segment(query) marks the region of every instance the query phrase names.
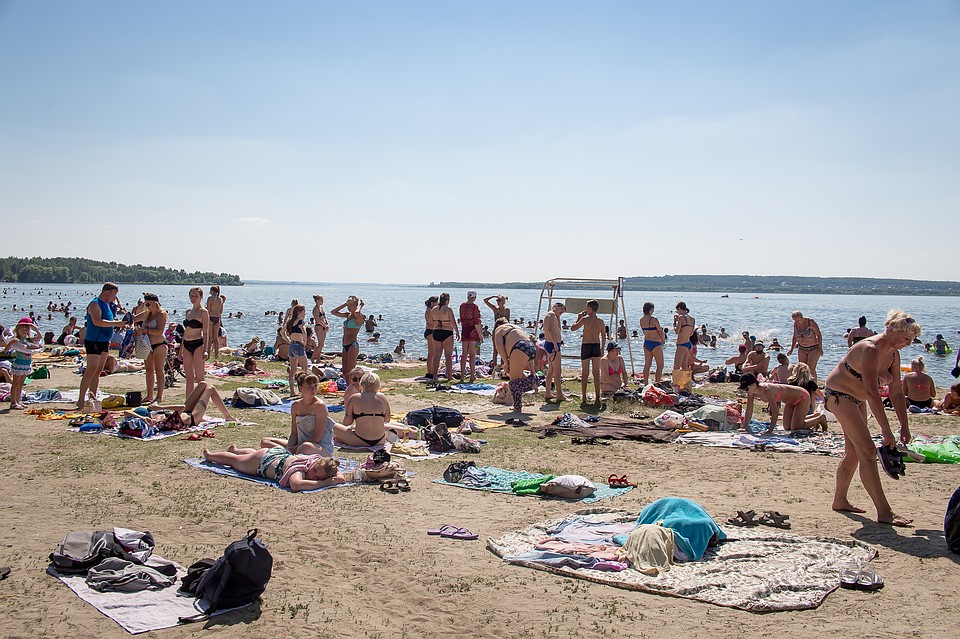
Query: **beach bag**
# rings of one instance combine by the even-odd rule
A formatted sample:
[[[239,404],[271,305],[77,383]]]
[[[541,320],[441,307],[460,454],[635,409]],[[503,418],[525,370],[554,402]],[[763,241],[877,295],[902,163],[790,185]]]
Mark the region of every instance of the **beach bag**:
[[[44,365],[36,369],[26,378],[36,380],[43,379],[50,379],[50,373],[47,367]]]
[[[581,499],[592,496],[596,490],[596,486],[585,477],[577,475],[562,475],[549,480],[540,485],[540,493],[553,496],[569,499]]]
[[[642,397],[644,403],[655,406],[672,406],[674,403],[671,397],[663,390],[649,383],[643,390]]]
[[[75,531],[67,534],[49,556],[50,563],[59,574],[85,574],[94,566],[109,557],[117,557],[140,563],[136,557],[126,552],[116,539],[113,531]]]
[[[456,450],[450,434],[446,425],[442,424],[438,424],[433,426],[422,429],[421,435],[428,445],[428,451],[435,453],[442,453]]]
[[[205,613],[188,617],[180,617],[179,622],[184,623],[208,620],[211,612],[244,606],[254,603],[264,591],[272,575],[273,559],[270,553],[260,540],[256,538],[258,529],[251,529],[244,538],[229,545],[222,556],[198,578],[193,594],[199,599],[205,599],[210,603]]]
[[[117,395],[110,395],[102,400],[101,404],[102,408],[107,409],[113,409],[121,407],[126,405],[126,400],[125,396]]]
[[[949,501],[944,522],[944,531],[945,539],[950,550],[954,553],[960,554],[960,487],[954,493]]]
[[[235,390],[232,400],[232,406],[239,408],[247,408],[268,405],[276,405],[282,402],[281,398],[272,391],[265,389],[242,387]]]
[[[150,339],[148,334],[140,334],[135,337],[135,340],[133,352],[133,356],[144,361],[150,354],[152,352]]]
[[[197,588],[200,580],[206,572],[216,564],[216,560],[211,558],[203,558],[194,563],[189,567],[186,575],[182,578],[181,583],[180,591],[189,594],[196,595]]]
[[[447,426],[447,428],[455,430],[463,423],[464,417],[460,411],[452,408],[433,406],[434,407],[421,409],[409,412],[406,417],[406,424],[416,426],[425,426],[443,424]]]
[[[512,394],[509,389],[509,382],[501,382],[497,384],[492,401],[492,403],[503,405],[512,405],[513,401]]]
[[[142,403],[142,393],[139,391],[130,391],[125,394],[125,405],[129,407],[139,407]]]

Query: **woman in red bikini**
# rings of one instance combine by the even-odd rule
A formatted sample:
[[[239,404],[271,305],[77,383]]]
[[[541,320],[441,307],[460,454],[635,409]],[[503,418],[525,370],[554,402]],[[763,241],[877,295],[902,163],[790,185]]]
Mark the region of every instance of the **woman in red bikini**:
[[[628,377],[626,371],[624,360],[621,355],[621,349],[617,342],[608,342],[606,346],[606,356],[600,360],[600,380],[601,392],[605,395],[613,394],[622,389],[626,388],[628,384]]]
[[[743,424],[748,425],[752,416],[754,400],[758,398],[765,400],[768,404],[771,416],[770,425],[766,433],[772,433],[776,427],[780,409],[781,401],[783,405],[783,422],[785,431],[799,430],[804,428],[804,421],[810,407],[811,398],[809,392],[804,388],[785,384],[761,383],[753,373],[745,373],[741,377],[739,389],[748,392]]]

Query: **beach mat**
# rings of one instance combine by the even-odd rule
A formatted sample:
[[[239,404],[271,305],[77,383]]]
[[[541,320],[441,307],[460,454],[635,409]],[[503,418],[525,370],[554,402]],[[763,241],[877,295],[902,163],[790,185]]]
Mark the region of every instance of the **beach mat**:
[[[296,400],[285,400],[279,404],[259,406],[250,408],[254,409],[287,414],[291,414],[292,410],[292,405]],[[327,405],[328,412],[333,413],[345,411],[343,405]]]
[[[91,431],[83,432],[84,435],[93,434],[107,435],[124,439],[130,439],[140,441],[155,441],[183,435],[187,436],[192,432],[200,432],[220,426],[229,425],[230,427],[241,426],[256,425],[256,422],[238,421],[228,422],[222,418],[211,418],[202,422],[198,425],[180,430],[158,432],[148,437],[137,437],[119,433],[118,429],[102,429],[99,431]],[[81,432],[79,427],[72,427],[65,430],[77,433]]]
[[[230,467],[210,462],[200,458],[189,458],[182,461],[190,466],[217,474],[240,479],[279,489],[288,492],[295,492],[288,488],[280,486],[277,481],[241,473]],[[346,477],[352,477],[353,470],[359,466],[358,461],[338,458],[340,472]],[[300,493],[313,493],[338,488],[361,485],[359,482],[349,481],[345,484],[341,484],[303,491]]]
[[[448,482],[441,478],[433,481],[435,483],[473,490],[515,495],[510,485],[514,482],[545,478],[549,475],[517,471],[487,466],[478,469],[485,472],[492,485],[483,487],[457,483]],[[597,490],[591,496],[577,500],[563,500],[584,503],[593,503],[597,501],[622,495],[630,491],[634,487],[612,488],[600,482],[592,482],[597,486]],[[554,500],[561,500],[562,498],[544,495],[522,495]]]
[[[551,565],[530,559],[537,543],[551,536],[549,532],[574,519],[596,522],[619,523],[638,519],[637,513],[584,511],[589,513],[538,523],[525,529],[509,533],[497,539],[487,538],[487,547],[506,562],[625,589],[689,599],[757,613],[817,608],[830,593],[839,587],[839,569],[853,560],[862,564],[876,556],[876,550],[861,542],[820,537],[800,537],[757,529],[736,529],[727,540],[715,547],[709,548],[701,561],[678,563],[656,576],[646,575],[631,568],[617,572]]]
[[[177,569],[176,584],[160,590],[147,590],[136,592],[99,592],[86,585],[86,575],[60,574],[51,566],[47,567],[47,572],[61,581],[84,601],[117,623],[129,633],[135,634],[177,626],[179,618],[203,613],[210,604],[205,600],[199,601],[193,597],[181,596],[177,594],[182,578],[188,573],[184,568],[154,554],[145,564],[152,567],[173,563]],[[237,608],[216,611],[211,616],[219,615]]]

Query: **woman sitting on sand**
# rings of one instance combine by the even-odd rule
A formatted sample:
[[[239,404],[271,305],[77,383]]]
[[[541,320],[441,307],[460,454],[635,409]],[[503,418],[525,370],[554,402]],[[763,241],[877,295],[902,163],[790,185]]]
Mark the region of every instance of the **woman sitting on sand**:
[[[186,427],[197,426],[202,422],[208,402],[212,401],[226,420],[230,421],[234,420],[217,389],[206,381],[201,381],[196,386],[184,405],[170,405],[162,406],[154,404],[150,406],[150,410],[168,410],[180,412],[181,421]]]
[[[932,408],[936,393],[936,386],[933,378],[925,373],[925,366],[922,355],[911,361],[911,372],[903,376],[903,383],[907,404],[919,408]]]
[[[391,411],[389,402],[384,394],[379,392],[380,384],[379,376],[372,372],[366,372],[360,378],[360,392],[351,396],[345,403],[344,425],[336,424],[334,434],[335,441],[348,446],[371,447],[383,445],[386,441],[386,425],[390,420]]]
[[[955,415],[960,415],[960,384],[953,384],[942,400],[937,405],[937,409],[946,414]]]
[[[600,380],[601,392],[604,394],[612,394],[627,387],[628,381],[624,360],[621,355],[621,349],[617,342],[608,342],[606,346],[606,356],[600,360]]]
[[[257,355],[261,353],[263,348],[261,344],[260,338],[258,336],[254,336],[251,340],[242,346],[242,350],[244,354],[248,356]]]
[[[793,368],[791,373],[784,383],[803,388],[810,394],[811,400],[811,405],[804,419],[804,428],[812,430],[821,429],[825,432],[828,427],[827,418],[823,413],[814,411],[814,407],[818,399],[822,399],[822,394],[816,381],[812,379],[811,371],[806,364],[799,362]]]
[[[264,438],[260,444],[260,448],[285,447],[289,452],[299,454],[332,456],[334,448],[333,439],[333,422],[329,418],[327,406],[318,396],[319,379],[316,375],[301,373],[297,375],[296,382],[302,398],[293,403],[291,409],[291,430],[288,438]]]
[[[767,402],[771,416],[770,425],[766,433],[772,433],[776,427],[780,408],[780,401],[784,403],[783,421],[785,431],[804,429],[804,420],[808,412],[811,400],[810,394],[806,389],[791,385],[768,383],[760,383],[754,373],[744,373],[741,378],[739,388],[747,393],[747,400],[743,423],[748,426],[752,417],[754,400],[761,399]]]
[[[725,362],[726,365],[734,365],[735,371],[739,373],[741,370],[743,365],[747,358],[747,346],[741,343],[738,347],[738,355],[728,358]]]
[[[689,368],[693,374],[703,373],[709,371],[709,365],[707,361],[698,358],[698,348],[700,341],[699,335],[695,332],[691,335],[690,339],[692,346],[688,358]]]
[[[879,392],[879,386],[889,386],[889,396],[900,424],[900,443],[907,444],[910,440],[906,403],[900,376],[900,350],[911,343],[921,332],[921,326],[902,310],[891,310],[885,323],[885,330],[878,335],[867,338],[852,346],[825,380],[825,407],[835,415],[841,426],[845,437],[844,455],[837,469],[836,489],[832,506],[833,510],[860,513],[866,512],[848,500],[849,486],[858,467],[861,480],[876,507],[878,522],[899,526],[908,526],[912,521],[893,512],[884,494],[876,461],[878,450],[869,430],[866,409],[868,405],[879,425],[883,436],[882,447],[895,450],[897,441],[891,429]]]
[[[326,487],[346,483],[346,479],[339,471],[339,463],[335,458],[318,455],[304,455],[292,454],[284,447],[262,448],[237,448],[231,445],[225,452],[213,452],[203,449],[204,460],[228,466],[242,473],[277,481],[280,486],[287,487],[296,492]]]
[[[789,365],[789,358],[783,353],[777,353],[777,361],[778,365],[771,370],[768,377],[769,380],[775,383],[786,383],[790,374]]]
[[[274,348],[274,352],[275,358],[279,361],[288,361],[289,351],[289,346],[290,342],[283,330],[282,326],[277,329],[277,333]]]

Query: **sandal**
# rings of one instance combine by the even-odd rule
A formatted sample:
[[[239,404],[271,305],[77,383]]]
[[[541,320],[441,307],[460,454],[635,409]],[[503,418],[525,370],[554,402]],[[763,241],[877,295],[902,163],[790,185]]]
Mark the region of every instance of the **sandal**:
[[[181,440],[188,441],[200,441],[202,438],[201,434],[196,432],[192,432],[189,436],[182,438],[181,439]]]
[[[443,524],[437,529],[428,529],[427,534],[431,536],[438,536],[448,531],[459,530],[460,528],[459,526],[451,524]]]
[[[902,464],[902,458],[896,449],[892,449],[885,446],[881,446],[877,447],[878,457],[882,468],[886,474],[895,480],[899,480],[900,476],[900,467]]]
[[[845,589],[856,589],[861,573],[860,565],[856,561],[851,561],[840,569],[839,577],[841,587]]]
[[[784,515],[776,511],[765,511],[763,515],[756,522],[760,524],[771,527],[788,530],[792,527],[789,521],[789,515]]]
[[[394,482],[395,487],[400,491],[405,492],[410,492],[410,484],[406,479],[402,478]]]
[[[858,578],[856,584],[856,589],[866,591],[875,591],[884,587],[884,580],[876,571],[872,563],[868,563],[860,569]]]
[[[399,493],[399,488],[396,488],[395,481],[391,480],[386,480],[381,483],[379,489],[384,492],[395,494]]]
[[[448,530],[440,533],[440,537],[444,538],[462,540],[474,540],[478,539],[478,535],[465,528],[459,528],[459,527],[454,530]]]
[[[201,436],[207,438],[215,438],[215,433],[211,430],[209,429],[202,431]]]
[[[752,527],[758,525],[758,521],[756,518],[756,513],[753,509],[748,511],[737,511],[737,516],[733,518],[728,518],[727,523],[731,525],[743,527]]]
[[[622,475],[618,477],[614,474],[611,474],[608,478],[608,486],[611,488],[621,488],[636,487],[636,484],[629,482],[626,475]]]

